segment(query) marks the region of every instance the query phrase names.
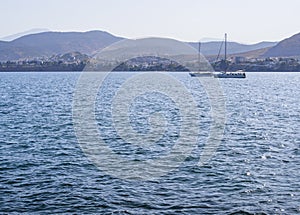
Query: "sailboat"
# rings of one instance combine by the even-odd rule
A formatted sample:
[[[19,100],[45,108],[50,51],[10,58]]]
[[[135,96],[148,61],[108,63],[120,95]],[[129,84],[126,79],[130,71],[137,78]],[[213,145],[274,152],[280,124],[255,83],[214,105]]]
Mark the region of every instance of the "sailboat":
[[[227,69],[227,35],[225,32],[225,53],[224,57],[225,63],[225,67],[224,71],[218,72],[214,72],[214,74],[213,74],[215,78],[246,78],[246,75],[244,71],[243,70],[239,70],[232,72],[228,72]]]
[[[199,42],[198,45],[198,59],[199,67],[199,71],[194,71],[189,73],[191,77],[208,77],[212,76],[212,72],[208,71],[201,71],[200,69],[201,59],[200,55],[201,51],[201,42]]]

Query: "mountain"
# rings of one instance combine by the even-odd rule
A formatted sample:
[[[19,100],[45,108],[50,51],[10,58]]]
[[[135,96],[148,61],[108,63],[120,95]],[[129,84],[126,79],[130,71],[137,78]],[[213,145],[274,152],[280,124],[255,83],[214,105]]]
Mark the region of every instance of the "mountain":
[[[25,46],[19,46],[15,45],[10,42],[6,42],[0,41],[0,61],[6,61],[17,60],[26,56],[40,56],[40,51],[37,49],[30,48]]]
[[[44,32],[49,32],[49,29],[41,28],[36,28],[34,29],[33,29],[26,31],[11,35],[1,38],[0,39],[0,40],[5,41],[11,41],[26,35],[39,33]]]
[[[264,58],[263,55],[271,48],[273,47],[266,47],[268,48],[263,48],[250,51],[241,53],[232,54],[229,56],[234,57],[239,57],[254,58],[252,59],[257,58]]]
[[[281,41],[275,46],[266,51],[263,55],[265,57],[300,57],[300,33],[299,33]]]
[[[96,52],[111,44],[124,39],[103,31],[90,31],[86,32],[45,32],[26,35],[11,41],[0,41],[0,61],[10,61],[26,59],[31,59],[43,57],[49,57],[53,55],[63,54],[73,52],[79,52],[91,56]],[[228,54],[242,53],[264,48],[269,48],[276,45],[276,42],[263,42],[251,45],[247,45],[234,42],[228,42]],[[213,42],[203,42],[201,45],[201,52],[206,56],[213,55],[217,55],[223,41],[215,41]],[[189,44],[197,50],[198,46],[198,42],[192,42],[187,44]],[[224,43],[221,52],[222,55],[224,52]]]
[[[227,50],[228,54],[233,54],[247,52],[259,49],[271,47],[276,45],[278,43],[276,42],[261,42],[256,44],[250,45],[242,44],[234,42],[227,42]],[[222,42],[223,41],[213,41],[215,42],[211,42],[201,43],[201,53],[206,56],[211,55],[218,55]],[[197,49],[198,49],[198,43],[189,43],[191,46]],[[224,54],[224,45],[223,43],[222,48],[220,54]]]
[[[15,60],[27,58],[31,58],[61,54],[72,52],[80,52],[84,54],[92,55],[96,51],[100,50],[109,45],[122,39],[106,32],[100,31],[91,31],[87,32],[46,32],[34,34],[27,35],[14,40],[9,42],[0,41],[0,61]]]

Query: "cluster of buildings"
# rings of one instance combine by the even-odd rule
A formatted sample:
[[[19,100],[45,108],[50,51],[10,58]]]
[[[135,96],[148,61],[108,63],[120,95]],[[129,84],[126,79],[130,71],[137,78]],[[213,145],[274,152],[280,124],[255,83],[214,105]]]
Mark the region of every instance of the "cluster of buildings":
[[[300,62],[298,58],[277,57],[259,58],[249,58],[241,56],[237,56],[229,59],[225,62],[224,60],[216,62],[212,62],[212,66],[213,66],[215,70],[224,70],[225,67],[230,71],[242,70],[252,72],[250,71],[257,72],[269,72],[267,71],[274,72],[299,72],[300,70]]]
[[[41,57],[37,58],[25,59],[14,61],[12,61],[0,62],[0,71],[81,71],[84,67],[89,59],[89,57],[78,52],[71,52],[73,53],[69,53],[61,55],[54,55],[50,57]]]
[[[258,58],[234,57],[234,61],[229,62],[229,69],[235,70],[238,69],[243,69],[247,71],[296,71],[300,71],[300,62],[298,58],[287,57],[283,58],[284,57],[278,57]]]
[[[99,61],[93,59],[87,55],[75,52],[59,55],[54,55],[50,57],[44,57],[14,61],[0,62],[0,71],[82,71],[88,62],[93,62],[99,65]],[[262,59],[260,58],[249,58],[241,56],[236,56],[234,57],[230,57],[226,62],[223,60],[215,62],[211,62],[212,67],[217,71],[227,69],[225,70],[231,71],[242,70],[251,72],[252,71],[281,71],[300,72],[300,62],[298,58],[292,58],[270,57]],[[125,62],[120,62],[120,64],[112,63],[112,65],[118,65],[113,71],[187,71],[187,68],[172,60],[153,56],[148,56],[146,57],[139,57],[131,59]],[[199,61],[189,61],[186,66],[190,68],[199,68]],[[104,62],[101,68],[111,68],[111,62]],[[204,65],[203,68],[208,65]]]

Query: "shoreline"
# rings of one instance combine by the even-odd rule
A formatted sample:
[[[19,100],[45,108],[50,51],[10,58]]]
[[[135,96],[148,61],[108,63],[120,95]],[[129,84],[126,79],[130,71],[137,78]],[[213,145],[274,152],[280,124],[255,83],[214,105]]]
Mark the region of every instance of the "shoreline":
[[[109,71],[105,71],[96,71],[72,70],[28,70],[24,71],[20,70],[16,71],[17,70],[10,70],[8,71],[0,71],[0,73],[72,73],[91,72],[108,72]],[[155,72],[174,73],[188,73],[191,71],[154,71],[151,70],[147,71],[110,71],[109,72],[119,73],[132,73]],[[244,71],[247,73],[300,73],[300,71]],[[230,72],[234,72],[232,71],[227,71]],[[217,72],[219,71],[214,71]]]

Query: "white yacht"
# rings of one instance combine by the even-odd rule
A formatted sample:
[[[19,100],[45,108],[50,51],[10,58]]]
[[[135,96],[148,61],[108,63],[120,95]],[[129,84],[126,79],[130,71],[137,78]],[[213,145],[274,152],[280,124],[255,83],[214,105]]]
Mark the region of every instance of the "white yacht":
[[[218,72],[214,72],[214,74],[213,74],[215,78],[246,78],[246,75],[244,71],[242,70],[237,70],[239,71],[229,72],[224,72],[226,71]]]
[[[225,56],[224,58],[226,66],[225,65],[225,70],[220,72],[214,72],[214,77],[217,78],[246,78],[246,75],[245,71],[241,70],[234,71],[230,72],[227,71],[227,35],[225,32]]]
[[[213,73],[209,71],[201,71],[200,68],[201,55],[200,57],[201,49],[201,42],[199,42],[198,45],[198,59],[199,67],[199,71],[195,71],[189,72],[190,76],[193,77],[212,77],[213,75]]]

